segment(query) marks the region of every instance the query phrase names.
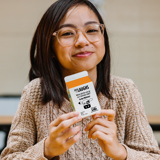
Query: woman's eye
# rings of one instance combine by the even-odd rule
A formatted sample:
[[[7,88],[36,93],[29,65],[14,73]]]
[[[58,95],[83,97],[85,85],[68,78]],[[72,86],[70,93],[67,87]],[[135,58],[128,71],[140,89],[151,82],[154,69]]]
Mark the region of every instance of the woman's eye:
[[[67,32],[65,33],[64,33],[60,36],[70,36],[75,34],[71,32]]]
[[[91,29],[86,32],[88,33],[94,33],[99,31],[95,29]]]

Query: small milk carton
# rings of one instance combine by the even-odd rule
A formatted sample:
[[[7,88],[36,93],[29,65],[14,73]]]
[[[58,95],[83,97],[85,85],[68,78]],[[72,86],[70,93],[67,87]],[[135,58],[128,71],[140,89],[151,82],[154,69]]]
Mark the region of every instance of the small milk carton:
[[[94,114],[100,110],[101,110],[101,108],[97,97],[93,83],[89,77],[87,71],[83,71],[69,76],[66,76],[64,79],[66,84],[67,90],[68,95],[71,103],[71,105],[74,111],[78,111],[82,117],[82,118],[93,115]]]

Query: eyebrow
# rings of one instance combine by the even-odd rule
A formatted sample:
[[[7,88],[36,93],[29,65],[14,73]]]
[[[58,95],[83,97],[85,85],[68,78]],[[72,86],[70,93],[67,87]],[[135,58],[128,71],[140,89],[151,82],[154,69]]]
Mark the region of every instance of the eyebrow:
[[[66,27],[78,28],[73,24],[64,24],[60,26],[59,29]],[[87,22],[83,25],[85,26],[91,24],[99,24],[95,21],[90,21],[88,22]]]

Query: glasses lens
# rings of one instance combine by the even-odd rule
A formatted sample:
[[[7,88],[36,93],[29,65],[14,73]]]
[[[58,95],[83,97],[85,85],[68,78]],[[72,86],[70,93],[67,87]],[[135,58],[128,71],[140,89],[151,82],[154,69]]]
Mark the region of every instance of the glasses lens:
[[[102,28],[100,25],[96,24],[89,24],[91,25],[87,25],[85,29],[85,32],[86,36],[90,42],[94,42],[99,41],[103,33]]]
[[[58,39],[60,43],[64,46],[68,46],[73,45],[76,39],[76,34],[77,34],[75,30],[69,27],[64,27],[66,28],[61,28],[58,33]],[[101,25],[95,24],[90,24],[86,26],[85,26],[82,31],[90,42],[95,42],[99,41],[101,37],[103,34],[103,27],[102,29]]]
[[[68,46],[73,44],[76,36],[76,32],[72,29],[68,27],[67,27],[60,29],[58,34],[58,38],[61,44],[65,46]]]

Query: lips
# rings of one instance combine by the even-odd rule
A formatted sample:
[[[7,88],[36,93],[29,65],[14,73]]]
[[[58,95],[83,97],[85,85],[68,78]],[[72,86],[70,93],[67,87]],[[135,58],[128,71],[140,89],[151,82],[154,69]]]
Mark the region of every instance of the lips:
[[[92,53],[93,55],[93,52],[87,51],[83,52],[80,52],[74,55],[74,57],[87,57],[91,55]]]

